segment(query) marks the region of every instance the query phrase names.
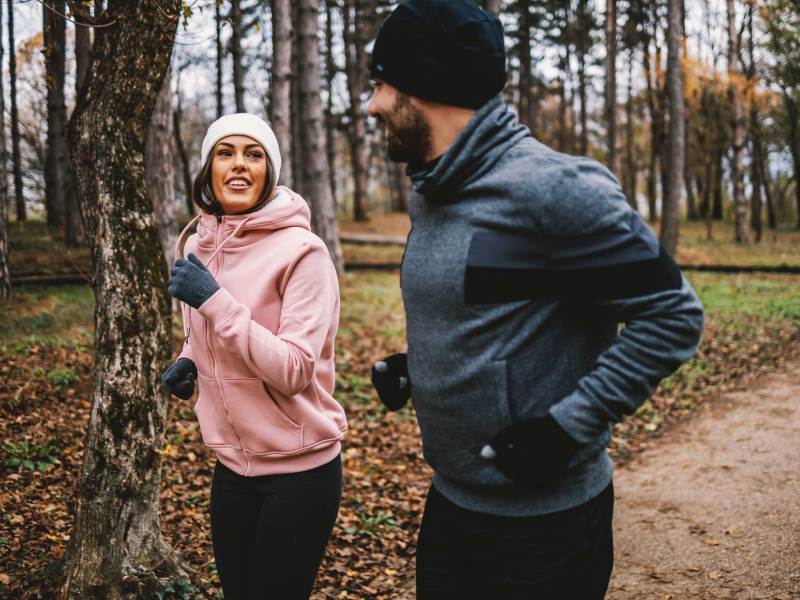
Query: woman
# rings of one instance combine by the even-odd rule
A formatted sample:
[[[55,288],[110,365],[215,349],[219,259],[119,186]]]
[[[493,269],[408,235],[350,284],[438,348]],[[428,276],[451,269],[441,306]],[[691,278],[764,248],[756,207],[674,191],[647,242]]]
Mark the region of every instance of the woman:
[[[199,382],[199,396],[195,408],[204,442],[217,456],[211,491],[211,527],[215,558],[226,600],[275,598],[280,600],[308,598],[339,507],[341,488],[340,439],[347,426],[344,411],[332,396],[334,385],[334,343],[339,317],[338,279],[325,244],[310,231],[310,212],[305,200],[289,189],[276,186],[282,163],[275,135],[264,121],[247,113],[224,116],[211,125],[202,144],[203,167],[195,181],[193,199],[202,211],[181,235],[176,256],[183,257],[184,238],[189,260],[178,259],[172,269],[168,293],[182,301],[186,338],[180,357],[162,376],[163,387],[184,400],[193,393],[195,377]],[[198,233],[186,238],[186,233],[195,221]]]

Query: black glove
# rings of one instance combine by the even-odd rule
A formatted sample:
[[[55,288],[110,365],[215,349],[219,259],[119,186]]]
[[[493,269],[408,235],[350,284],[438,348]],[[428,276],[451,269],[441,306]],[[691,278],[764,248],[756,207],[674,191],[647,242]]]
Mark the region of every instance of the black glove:
[[[168,290],[170,295],[188,304],[196,309],[206,302],[220,287],[212,275],[199,259],[193,254],[189,254],[188,260],[177,259],[170,271],[171,275]]]
[[[397,411],[404,407],[411,395],[411,384],[408,373],[407,362],[407,355],[403,353],[398,353],[389,356],[374,364],[371,373],[371,379],[381,401],[389,411]]]
[[[554,482],[566,472],[569,463],[579,447],[578,443],[549,415],[525,420],[513,424],[499,433],[481,451],[482,457],[493,462],[502,473],[519,485],[526,487],[542,487]]]
[[[197,375],[197,370],[193,361],[187,358],[180,358],[166,369],[162,375],[161,380],[161,385],[164,390],[184,400],[190,398],[194,390],[194,385]]]

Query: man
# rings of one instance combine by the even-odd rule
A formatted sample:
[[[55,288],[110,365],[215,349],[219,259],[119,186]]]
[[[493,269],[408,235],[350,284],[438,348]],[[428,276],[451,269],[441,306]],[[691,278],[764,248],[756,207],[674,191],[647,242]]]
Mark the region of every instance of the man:
[[[413,188],[409,211],[412,223],[400,276],[407,321],[408,351],[377,362],[372,379],[384,404],[398,410],[413,395],[426,459],[434,470],[417,547],[417,594],[419,599],[603,599],[612,569],[612,465],[606,451],[612,423],[635,411],[663,378],[694,354],[702,330],[703,310],[695,294],[649,228],[629,206],[613,174],[593,160],[559,154],[535,140],[498,96],[506,81],[502,26],[495,17],[466,0],[407,0],[390,15],[375,40],[371,68],[375,87],[368,111],[385,125],[391,160],[408,162]]]

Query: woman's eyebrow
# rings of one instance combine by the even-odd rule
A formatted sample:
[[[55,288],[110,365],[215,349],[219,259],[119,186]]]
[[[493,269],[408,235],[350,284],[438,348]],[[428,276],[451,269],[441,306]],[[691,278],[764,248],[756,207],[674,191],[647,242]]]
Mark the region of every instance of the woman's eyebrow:
[[[226,146],[231,148],[236,147],[232,144],[227,142],[220,142],[216,145],[219,146]],[[245,146],[245,150],[250,148],[255,147],[261,148],[261,144],[257,143],[253,143]]]

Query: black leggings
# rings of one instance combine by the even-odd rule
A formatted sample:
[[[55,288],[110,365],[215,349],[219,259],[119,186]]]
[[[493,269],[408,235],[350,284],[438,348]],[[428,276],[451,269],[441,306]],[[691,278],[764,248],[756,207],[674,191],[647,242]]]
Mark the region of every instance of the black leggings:
[[[610,484],[604,491],[584,504],[564,511],[532,517],[503,517],[469,511],[457,506],[432,487],[428,496],[417,548],[417,600],[440,600],[446,598],[457,598],[461,600],[602,600],[605,595],[613,565],[612,517],[613,513],[613,488]]]
[[[254,477],[245,477],[235,473],[218,461],[213,476],[211,495],[211,525],[214,554],[223,589],[225,600],[305,600],[309,597],[324,551],[337,516],[341,496],[342,470],[341,458],[337,457],[323,466],[304,472]]]

